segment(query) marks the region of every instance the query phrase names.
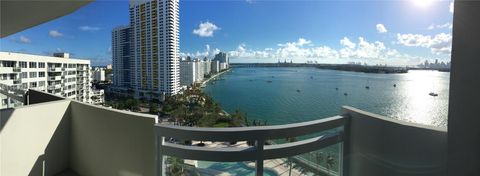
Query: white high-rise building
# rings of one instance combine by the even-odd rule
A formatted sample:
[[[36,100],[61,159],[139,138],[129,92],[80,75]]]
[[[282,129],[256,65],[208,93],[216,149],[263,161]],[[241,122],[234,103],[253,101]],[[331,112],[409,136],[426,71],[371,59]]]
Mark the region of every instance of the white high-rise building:
[[[212,60],[211,63],[211,69],[212,73],[216,73],[220,71],[220,61],[216,60]]]
[[[91,76],[92,74],[91,80],[94,81],[101,82],[99,81],[103,81],[107,80],[105,78],[105,70],[106,69],[97,67],[93,69],[92,68],[92,72]]]
[[[217,54],[216,54],[214,58],[214,60],[221,62],[219,64],[220,66],[219,71],[224,70],[229,68],[229,58],[227,53],[221,52]]]
[[[178,93],[180,89],[179,48],[179,0],[130,0],[130,27],[132,35],[132,45],[133,49],[132,56],[133,62],[132,86],[135,93],[134,97],[138,98],[155,99],[160,99],[164,95],[173,95]]]
[[[25,90],[30,89],[34,89],[43,91],[65,97],[85,102],[90,102],[90,75],[90,60],[70,59],[68,53],[54,53],[58,57],[26,54],[7,52],[0,52],[0,84],[3,86],[7,86]],[[2,97],[1,107],[3,108],[7,106],[8,102]]]
[[[192,61],[181,61],[180,64],[180,78],[181,86],[190,86],[196,82],[196,81],[197,75],[196,77],[198,66],[198,62]]]

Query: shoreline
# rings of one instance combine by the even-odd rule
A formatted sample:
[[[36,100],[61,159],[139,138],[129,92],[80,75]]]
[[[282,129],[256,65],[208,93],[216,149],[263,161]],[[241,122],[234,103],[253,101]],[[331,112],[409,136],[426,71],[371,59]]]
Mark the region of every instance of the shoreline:
[[[228,68],[228,69],[221,71],[215,74],[206,80],[205,80],[201,82],[201,86],[202,88],[206,86],[204,85],[209,82],[211,82],[209,81],[231,70],[231,68]]]

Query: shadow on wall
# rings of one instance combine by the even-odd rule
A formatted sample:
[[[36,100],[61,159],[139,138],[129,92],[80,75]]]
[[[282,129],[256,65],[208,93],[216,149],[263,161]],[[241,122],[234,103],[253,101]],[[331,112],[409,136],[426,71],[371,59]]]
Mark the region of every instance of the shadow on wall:
[[[69,107],[52,136],[45,149],[44,154],[40,155],[33,166],[29,174],[31,176],[42,175],[43,172],[46,175],[56,175],[68,169],[69,165],[69,147],[70,125],[70,116],[65,115],[70,113],[70,105]]]
[[[0,158],[3,162],[0,163],[0,175],[55,175],[69,168],[69,155],[70,115],[70,101],[57,101],[55,102],[47,103],[8,109],[4,109],[0,110],[0,138],[1,152]]]
[[[40,155],[30,171],[29,176],[43,175],[41,174],[45,172],[45,175],[56,175],[68,169],[69,165],[68,160],[69,162],[69,148],[70,126],[70,117],[66,115],[70,113],[70,105],[67,111],[58,125],[57,129],[56,129],[46,147],[43,155]]]

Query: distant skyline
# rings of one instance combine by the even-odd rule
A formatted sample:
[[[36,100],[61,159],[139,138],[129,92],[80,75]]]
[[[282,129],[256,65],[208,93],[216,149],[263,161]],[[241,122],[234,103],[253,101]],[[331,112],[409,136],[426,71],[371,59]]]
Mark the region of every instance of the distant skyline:
[[[180,50],[183,56],[211,57],[220,51],[229,53],[232,62],[274,62],[287,59],[296,62],[316,61],[320,63],[332,63],[365,62],[369,64],[414,65],[422,63],[426,60],[450,61],[452,19],[453,15],[452,0],[393,0],[371,1],[260,1],[253,0],[241,1],[180,1]],[[129,24],[128,1],[109,1],[101,0],[89,4],[73,13],[4,38],[0,40],[0,51],[6,51],[45,55],[49,55],[54,52],[70,52],[74,58],[90,59],[93,65],[105,65],[111,63],[111,30],[115,27]]]

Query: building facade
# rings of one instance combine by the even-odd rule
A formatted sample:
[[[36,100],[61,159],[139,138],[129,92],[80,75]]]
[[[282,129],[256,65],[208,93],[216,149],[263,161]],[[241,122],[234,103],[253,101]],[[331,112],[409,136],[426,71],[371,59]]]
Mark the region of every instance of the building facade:
[[[198,67],[197,66],[198,63],[193,61],[181,61],[180,64],[180,78],[181,86],[190,86],[196,82],[196,81],[197,75],[196,77]]]
[[[14,87],[21,90],[34,89],[43,91],[68,98],[85,102],[90,102],[90,60],[70,59],[68,53],[55,53],[55,55],[59,57],[14,53],[8,52],[0,52],[0,84],[5,86]],[[2,99],[2,107],[7,106],[8,102],[4,102],[7,100]]]
[[[105,73],[105,69],[103,68],[97,67],[93,69],[92,68],[91,80],[95,82],[106,81]]]
[[[159,99],[164,95],[173,95],[178,93],[180,89],[179,42],[179,0],[138,0],[136,1],[130,1],[129,9],[130,11],[130,27],[132,38],[132,46],[133,50],[132,55],[133,63],[132,86],[135,98],[155,99]]]
[[[112,65],[114,77],[113,78],[113,86],[117,88],[122,88],[126,89],[131,88],[132,76],[132,71],[134,63],[132,57],[132,53],[131,40],[132,34],[129,26],[119,26],[112,31]]]
[[[218,73],[220,70],[220,62],[217,60],[212,60],[211,63],[211,72],[214,73]]]
[[[221,52],[217,54],[216,54],[214,58],[214,61],[219,61],[219,71],[224,70],[229,68],[229,58],[227,53]]]

